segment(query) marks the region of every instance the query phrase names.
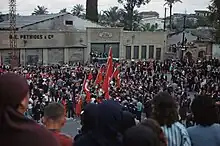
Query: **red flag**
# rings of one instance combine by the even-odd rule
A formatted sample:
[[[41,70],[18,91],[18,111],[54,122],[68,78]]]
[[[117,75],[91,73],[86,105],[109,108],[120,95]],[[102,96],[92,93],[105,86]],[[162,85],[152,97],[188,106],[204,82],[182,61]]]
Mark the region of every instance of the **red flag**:
[[[86,78],[86,75],[83,83],[83,90],[85,91],[86,95],[86,99],[87,103],[89,103],[91,99],[91,95],[89,90],[88,87],[88,82]]]
[[[93,76],[91,72],[90,72],[88,76],[88,79],[89,81],[93,79]]]
[[[101,66],[98,73],[96,78],[95,83],[97,85],[101,83],[103,79],[103,74],[104,70],[103,66]]]
[[[120,69],[117,67],[114,72],[112,76],[112,78],[114,78],[116,82],[117,87],[120,88]]]
[[[82,108],[82,100],[81,96],[78,95],[76,106],[76,114],[79,118]]]
[[[105,77],[102,88],[105,93],[105,98],[108,99],[109,99],[109,85],[113,70],[113,67],[112,56],[113,58],[112,53],[112,48],[110,48],[107,62],[107,70],[105,76]]]

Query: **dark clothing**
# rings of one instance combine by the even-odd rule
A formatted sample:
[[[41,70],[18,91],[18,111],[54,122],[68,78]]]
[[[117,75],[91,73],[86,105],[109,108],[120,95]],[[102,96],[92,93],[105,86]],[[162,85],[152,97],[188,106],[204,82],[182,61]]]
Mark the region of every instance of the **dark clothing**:
[[[122,135],[121,137],[122,128],[123,114],[122,107],[117,103],[113,101],[109,100],[110,101],[105,101],[97,106],[98,112],[98,119],[97,117],[98,123],[96,127],[95,127],[90,131],[85,134],[82,134],[82,136],[76,140],[74,146],[122,146]]]
[[[22,114],[17,111],[17,110],[20,106],[22,101],[29,100],[27,96],[29,91],[29,87],[25,78],[16,74],[11,73],[7,73],[0,76],[0,145],[3,146],[60,146],[58,142],[51,132],[50,132],[33,121],[27,118]]]
[[[33,121],[24,117],[23,115],[18,113],[18,112],[7,109],[10,110],[7,115],[10,120],[14,119],[13,120],[13,121],[14,122],[9,125],[5,125],[4,128],[1,129],[0,134],[0,140],[1,146],[60,146],[57,140],[52,134],[52,133],[47,130],[43,127],[39,125]],[[19,128],[17,127],[18,125],[19,127]]]
[[[122,132],[123,133],[128,129],[136,125],[135,120],[135,118],[132,113],[131,113],[127,111],[123,111],[123,119],[122,124],[123,122],[122,129],[123,127]]]

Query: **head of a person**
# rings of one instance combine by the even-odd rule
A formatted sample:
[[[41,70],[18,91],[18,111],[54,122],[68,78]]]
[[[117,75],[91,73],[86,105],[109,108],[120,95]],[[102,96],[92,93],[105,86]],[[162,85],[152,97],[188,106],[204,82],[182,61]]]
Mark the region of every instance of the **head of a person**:
[[[63,127],[66,121],[65,116],[65,109],[63,105],[59,103],[50,103],[49,105],[45,107],[44,112],[43,122],[44,124],[48,129],[59,130]]]
[[[156,134],[151,128],[141,125],[136,125],[138,126],[133,126],[133,127],[128,129],[125,133],[123,141],[124,142],[124,146],[136,146],[134,145],[139,146],[160,146],[160,143],[158,138]]]
[[[17,74],[11,73],[6,73],[1,75],[0,76],[0,124],[1,126],[1,122],[4,121],[6,122],[4,118],[3,120],[3,115],[6,114],[14,117],[14,118],[11,119],[15,119],[15,115],[16,116],[23,116],[22,114],[27,110],[29,101],[29,86],[26,79],[24,77]]]
[[[156,121],[152,119],[147,119],[145,120],[140,123],[140,124],[147,127],[152,129],[156,134],[158,138],[160,141],[160,146],[167,146],[167,141],[162,129],[157,121]]]
[[[81,118],[82,132],[83,133],[90,131],[91,131],[96,128],[97,124],[97,119],[98,113],[97,104],[91,103],[89,104],[87,104],[81,114]]]
[[[133,114],[128,111],[123,111],[123,115],[122,124],[123,122],[122,127],[122,133],[123,133],[128,129],[136,125],[135,118]]]
[[[98,124],[97,126],[99,133],[100,134],[105,137],[111,139],[117,139],[118,136],[122,134],[122,129],[123,113],[122,107],[119,103],[112,100],[107,100],[109,101],[103,101],[102,103],[98,104]]]
[[[177,106],[175,101],[173,97],[167,92],[159,92],[154,98],[152,102],[153,110],[153,119],[154,119],[161,125],[159,126],[163,126],[165,125],[169,127],[174,123],[177,122],[179,117],[178,118]]]
[[[206,95],[197,95],[199,96],[195,97],[191,105],[191,109],[193,114],[194,120],[197,124],[199,124],[203,126],[210,126],[215,123],[218,122],[218,112],[217,108],[215,104],[215,101],[210,97]]]

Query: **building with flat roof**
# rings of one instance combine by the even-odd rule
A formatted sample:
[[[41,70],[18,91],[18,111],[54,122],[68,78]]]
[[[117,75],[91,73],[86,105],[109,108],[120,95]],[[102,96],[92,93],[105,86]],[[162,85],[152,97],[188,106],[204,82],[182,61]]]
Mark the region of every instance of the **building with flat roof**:
[[[123,28],[117,28],[103,27],[98,24],[79,18],[68,13],[62,13],[60,14],[39,15],[33,16],[17,16],[17,32],[16,36],[17,42],[17,50],[15,50],[16,55],[21,65],[34,64],[42,64],[44,65],[61,63],[86,62],[90,60],[90,52],[92,51],[100,53],[104,53],[108,52],[109,47],[112,47],[114,57],[121,59],[152,59],[163,60],[163,53],[166,46],[166,40],[167,36],[166,32],[135,32],[123,31]],[[9,21],[4,21],[0,23],[0,60],[2,64],[8,64],[10,63],[12,51],[9,46],[9,38],[11,37],[9,34]]]

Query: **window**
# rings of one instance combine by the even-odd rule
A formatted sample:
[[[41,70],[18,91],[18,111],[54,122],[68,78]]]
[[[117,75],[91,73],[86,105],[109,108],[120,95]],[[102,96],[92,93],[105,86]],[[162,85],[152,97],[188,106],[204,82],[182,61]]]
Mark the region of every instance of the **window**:
[[[141,55],[141,59],[146,59],[147,47],[146,46],[142,46],[141,50],[142,48]]]
[[[131,46],[126,46],[126,59],[131,59]]]
[[[161,48],[156,48],[156,60],[160,60],[161,58]]]
[[[147,58],[152,59],[154,58],[154,45],[150,45],[149,48],[149,57]]]
[[[134,50],[133,59],[139,59],[139,46],[134,46]]]
[[[103,53],[107,53],[108,54],[110,46],[111,48],[112,46],[112,51],[114,59],[115,58],[119,58],[119,44],[107,44],[99,43],[101,44],[96,43],[92,43],[91,46],[91,51],[95,53],[95,54],[99,54],[99,55]]]
[[[73,21],[66,20],[65,23],[65,25],[73,25]]]

